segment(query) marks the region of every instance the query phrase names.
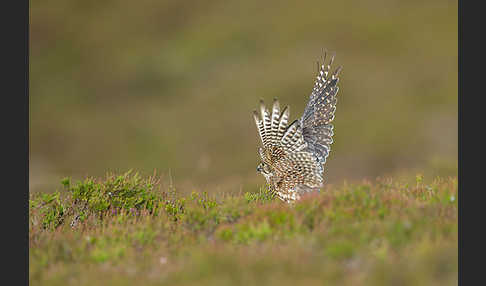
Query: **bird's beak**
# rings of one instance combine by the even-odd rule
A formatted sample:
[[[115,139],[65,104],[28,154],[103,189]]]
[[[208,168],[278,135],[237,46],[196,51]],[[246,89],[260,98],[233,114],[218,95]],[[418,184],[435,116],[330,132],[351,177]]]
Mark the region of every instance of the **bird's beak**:
[[[257,172],[261,172],[262,170],[261,165],[258,165],[256,169]]]

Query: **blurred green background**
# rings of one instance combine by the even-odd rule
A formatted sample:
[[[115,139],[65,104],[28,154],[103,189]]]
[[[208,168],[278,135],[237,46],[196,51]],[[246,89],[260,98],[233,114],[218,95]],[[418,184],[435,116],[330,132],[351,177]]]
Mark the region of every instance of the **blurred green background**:
[[[335,136],[325,175],[327,182],[332,184],[381,176],[404,176],[422,173],[427,177],[457,175],[457,1],[123,1],[48,1],[31,1],[30,55],[30,192],[55,190],[64,175],[79,179],[87,175],[102,176],[109,171],[126,171],[130,168],[150,175],[154,170],[168,180],[169,172],[176,187],[182,191],[241,192],[264,184],[264,178],[256,173],[258,137],[251,114],[262,97],[268,104],[277,96],[282,105],[290,105],[292,120],[302,115],[315,79],[316,62],[324,48],[336,53],[335,66],[343,65],[335,122]]]

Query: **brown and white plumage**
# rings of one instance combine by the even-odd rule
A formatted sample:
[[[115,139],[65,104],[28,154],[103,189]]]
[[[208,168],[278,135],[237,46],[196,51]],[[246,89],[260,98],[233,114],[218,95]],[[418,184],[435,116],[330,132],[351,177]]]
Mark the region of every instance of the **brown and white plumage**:
[[[301,118],[289,124],[289,108],[285,107],[281,112],[278,100],[274,99],[271,113],[265,106],[262,99],[260,102],[260,114],[254,110],[253,115],[263,147],[259,149],[261,162],[257,168],[265,177],[272,191],[282,200],[288,202],[298,200],[303,193],[320,189],[323,185],[323,175],[324,165],[329,154],[332,142],[333,130],[332,122],[336,108],[338,86],[340,66],[333,73],[329,72],[335,56],[332,56],[328,64],[324,64],[326,55],[318,71],[317,77],[307,105]]]

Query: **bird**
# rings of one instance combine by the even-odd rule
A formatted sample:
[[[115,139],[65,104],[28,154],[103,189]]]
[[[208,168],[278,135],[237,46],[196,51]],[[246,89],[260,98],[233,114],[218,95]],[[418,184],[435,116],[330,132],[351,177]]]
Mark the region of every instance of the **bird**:
[[[285,106],[282,111],[278,99],[274,98],[271,113],[266,107],[262,98],[260,101],[260,116],[257,111],[253,109],[253,116],[262,145],[258,150],[260,161],[256,169],[264,176],[271,192],[284,202],[291,203],[301,199],[304,194],[319,190],[323,187],[324,181],[323,177],[324,165],[330,152],[334,134],[332,122],[334,120],[337,100],[339,74],[343,66],[339,66],[331,73],[331,68],[335,55],[331,56],[329,61],[326,65],[327,52],[325,52],[321,63],[317,62],[317,76],[307,104],[301,117],[289,124],[289,106]]]

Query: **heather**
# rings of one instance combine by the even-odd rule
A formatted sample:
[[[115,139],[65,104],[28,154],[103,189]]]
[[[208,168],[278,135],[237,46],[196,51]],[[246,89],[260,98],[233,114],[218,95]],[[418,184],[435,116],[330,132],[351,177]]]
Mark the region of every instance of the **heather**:
[[[419,175],[413,184],[381,178],[354,184],[346,183],[323,188],[320,193],[311,194],[294,204],[288,205],[275,198],[263,187],[252,192],[213,195],[195,191],[187,196],[180,195],[177,189],[162,187],[160,178],[129,172],[73,182],[68,178],[63,179],[59,192],[31,195],[29,231],[29,275],[31,285],[245,285],[253,284],[286,285],[301,283],[308,285],[320,285],[324,282],[334,285],[457,285],[457,177],[435,178],[426,184]]]

